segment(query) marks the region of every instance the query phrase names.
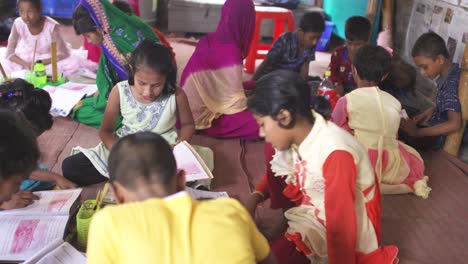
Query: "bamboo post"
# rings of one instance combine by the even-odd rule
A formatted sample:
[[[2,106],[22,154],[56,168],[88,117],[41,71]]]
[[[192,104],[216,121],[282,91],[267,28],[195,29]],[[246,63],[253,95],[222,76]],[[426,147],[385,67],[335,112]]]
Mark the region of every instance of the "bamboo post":
[[[58,79],[57,64],[57,52],[56,43],[55,41],[51,43],[51,54],[52,72],[52,83],[57,83]]]
[[[385,46],[389,48],[393,48],[393,26],[394,4],[394,0],[383,0],[382,3],[382,33],[381,31],[382,37],[382,41],[384,41]],[[379,35],[379,39],[381,38]]]
[[[371,23],[371,29],[372,29],[375,23],[375,21],[376,15],[379,10],[377,10],[378,6],[378,0],[368,0],[368,2],[366,12],[366,16],[369,20]]]
[[[33,71],[35,62],[35,58],[37,49],[37,40],[36,38],[33,52],[32,62],[31,60],[31,66],[30,70]]]
[[[464,131],[466,127],[468,118],[468,45],[465,45],[464,54],[461,65],[461,74],[460,76],[458,93],[462,111],[462,124],[461,128],[457,131],[448,135],[444,146],[444,150],[448,153],[454,156],[458,157],[461,141],[463,137]]]

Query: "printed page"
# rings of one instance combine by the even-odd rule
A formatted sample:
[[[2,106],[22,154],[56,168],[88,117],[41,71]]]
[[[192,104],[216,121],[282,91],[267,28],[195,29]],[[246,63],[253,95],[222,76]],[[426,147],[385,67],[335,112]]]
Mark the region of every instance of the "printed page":
[[[70,208],[75,202],[78,198],[81,192],[81,189],[73,189],[69,190],[57,190],[45,191],[33,192],[40,198],[28,206],[24,208],[8,210],[0,211],[0,217],[7,215],[58,215],[69,216]]]
[[[194,199],[198,200],[209,199],[214,199],[224,197],[229,197],[227,193],[228,192],[215,192],[200,190],[188,187],[186,187],[185,191]]]
[[[0,218],[0,260],[5,261],[23,261],[29,258],[37,252],[41,250],[54,240],[63,238],[69,216],[24,216],[2,215]]]
[[[81,91],[77,91],[65,89],[62,89],[58,87],[49,86],[45,86],[43,89],[47,91],[50,95],[52,100],[52,106],[50,112],[51,115],[56,116],[61,116],[65,117],[69,115],[71,111],[74,107],[86,94],[85,92]]]
[[[34,256],[22,264],[61,264],[65,263],[70,264],[86,264],[87,260],[83,253],[82,253],[77,250],[67,242],[63,242],[57,245],[55,240],[53,243],[54,247],[47,247],[49,251],[42,250],[38,255]]]
[[[63,84],[57,87],[57,88],[75,91],[83,92],[87,95],[85,96],[91,96],[95,94],[93,93],[96,93],[98,89],[96,84],[84,84],[73,82],[67,82]]]
[[[181,142],[174,147],[173,151],[177,164],[177,168],[185,170],[186,176],[186,181],[188,182],[203,179],[208,179],[212,178],[211,173],[206,169],[206,165],[204,166],[201,164],[202,160],[197,159],[197,158],[189,147],[187,142]]]

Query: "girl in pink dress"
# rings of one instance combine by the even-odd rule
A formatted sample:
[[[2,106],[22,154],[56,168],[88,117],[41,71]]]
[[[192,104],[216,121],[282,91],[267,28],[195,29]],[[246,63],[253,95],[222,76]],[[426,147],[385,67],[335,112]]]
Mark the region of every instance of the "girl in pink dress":
[[[20,17],[15,20],[8,41],[7,51],[5,57],[1,62],[7,74],[11,74],[13,71],[24,70],[30,70],[33,64],[32,60],[41,60],[46,66],[46,70],[49,75],[51,74],[51,43],[55,40],[57,48],[58,72],[67,75],[71,75],[84,68],[95,72],[97,69],[97,64],[95,63],[71,54],[58,32],[60,26],[58,22],[49,17],[41,15],[42,11],[42,5],[40,0],[19,0],[17,6]],[[33,53],[36,45],[36,53]]]

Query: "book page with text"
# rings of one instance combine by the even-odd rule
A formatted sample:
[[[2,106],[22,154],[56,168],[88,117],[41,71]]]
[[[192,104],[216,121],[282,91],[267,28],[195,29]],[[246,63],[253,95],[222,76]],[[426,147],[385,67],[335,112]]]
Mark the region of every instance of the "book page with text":
[[[5,261],[24,261],[45,247],[51,242],[59,238],[63,238],[69,216],[21,216],[5,215],[0,217],[0,260]]]
[[[56,190],[33,192],[40,198],[34,201],[33,203],[24,208],[0,211],[0,216],[9,215],[62,215],[69,216],[71,206],[73,205],[78,198],[81,192],[81,189],[71,189],[69,190]]]
[[[188,143],[184,141],[178,144],[174,147],[173,151],[176,161],[178,169],[183,169],[186,174],[186,180],[187,182],[204,179],[208,179],[213,178],[210,171],[207,169],[206,165],[204,166],[200,163],[203,163],[203,160],[197,158],[196,154],[194,154],[192,149],[190,148]]]

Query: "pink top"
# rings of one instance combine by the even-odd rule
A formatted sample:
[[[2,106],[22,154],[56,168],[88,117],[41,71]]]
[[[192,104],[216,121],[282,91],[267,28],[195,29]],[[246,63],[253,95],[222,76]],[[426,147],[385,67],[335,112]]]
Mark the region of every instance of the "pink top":
[[[14,22],[11,33],[8,40],[8,44],[5,58],[10,59],[11,56],[15,55],[28,62],[31,62],[33,58],[35,42],[37,41],[36,55],[35,60],[51,59],[51,45],[52,41],[56,41],[57,45],[57,59],[60,60],[69,56],[70,54],[64,42],[58,33],[59,26],[58,22],[49,17],[45,16],[45,20],[43,29],[38,35],[32,35],[27,26],[21,18],[17,18]]]

